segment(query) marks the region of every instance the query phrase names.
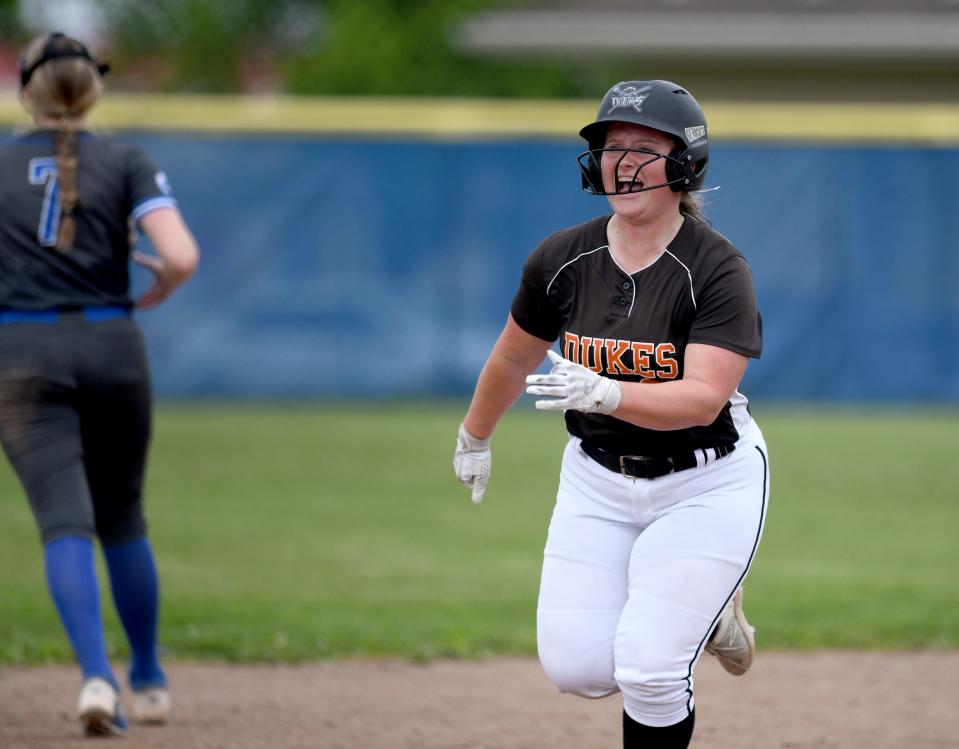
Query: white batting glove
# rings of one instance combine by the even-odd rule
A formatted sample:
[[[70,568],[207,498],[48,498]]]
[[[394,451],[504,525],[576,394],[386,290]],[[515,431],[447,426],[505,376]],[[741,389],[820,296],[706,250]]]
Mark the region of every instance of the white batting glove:
[[[456,449],[453,462],[454,470],[459,481],[472,489],[472,501],[477,504],[482,501],[488,481],[491,467],[491,453],[490,448],[491,438],[483,439],[472,436],[461,423],[458,430]]]
[[[530,375],[526,377],[528,395],[547,396],[546,400],[536,400],[535,407],[541,410],[574,410],[590,413],[612,414],[619,406],[622,396],[622,390],[619,382],[602,376],[549,350],[547,353],[553,365],[551,373],[543,375]]]

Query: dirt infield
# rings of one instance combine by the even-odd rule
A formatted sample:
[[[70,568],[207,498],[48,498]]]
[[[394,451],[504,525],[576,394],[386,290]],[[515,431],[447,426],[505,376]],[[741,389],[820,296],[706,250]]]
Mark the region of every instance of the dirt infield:
[[[422,666],[400,661],[344,661],[295,666],[243,666],[173,663],[168,668],[174,690],[174,720],[165,727],[133,727],[119,746],[193,749],[614,749],[620,745],[621,701],[617,696],[594,702],[556,693],[534,659],[500,658],[482,662],[441,661]],[[697,724],[692,749],[832,749],[844,747],[879,749],[959,747],[959,712],[954,708],[959,689],[959,652],[879,653],[766,653],[761,653],[753,672],[739,679],[726,675],[713,659],[705,656],[697,671]],[[34,669],[0,669],[0,748],[5,749],[88,749],[99,742],[81,739],[71,711],[79,684],[76,671],[65,667],[46,667]]]

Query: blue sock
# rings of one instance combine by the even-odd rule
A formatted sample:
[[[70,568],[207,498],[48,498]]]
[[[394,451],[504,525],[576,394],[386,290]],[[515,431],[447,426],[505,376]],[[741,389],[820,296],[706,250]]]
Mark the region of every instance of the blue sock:
[[[89,538],[69,536],[55,539],[44,546],[46,576],[49,590],[85,679],[100,677],[117,687],[107,657],[100,605],[99,593],[94,562],[93,544]]]
[[[166,685],[166,677],[160,666],[157,645],[157,633],[159,606],[159,580],[152,550],[148,538],[142,537],[132,542],[104,548],[116,609],[125,630],[131,651],[130,684],[134,690]]]

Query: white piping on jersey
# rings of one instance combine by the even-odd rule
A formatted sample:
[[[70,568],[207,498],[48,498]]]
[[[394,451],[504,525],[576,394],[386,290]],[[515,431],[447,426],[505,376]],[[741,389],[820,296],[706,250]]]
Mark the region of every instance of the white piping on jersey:
[[[609,257],[621,272],[631,279],[632,275],[625,270],[616,260],[609,245],[603,245],[592,250],[584,252],[562,265],[556,272],[547,285],[546,290],[547,296],[552,284],[565,268],[582,258],[604,249],[609,250]],[[694,293],[692,276],[690,269],[671,252],[667,248],[663,252],[671,257],[684,268],[687,274],[689,282],[691,299],[694,309],[698,309]],[[636,292],[636,282],[631,283],[632,297],[629,309],[626,316],[629,317],[635,304]]]
[[[144,201],[135,206],[130,215],[136,220],[140,220],[144,216],[153,210],[165,207],[178,207],[177,201],[173,198],[165,196],[158,196]]]
[[[565,268],[583,257],[594,253],[603,249],[608,249],[608,245],[604,245],[596,248],[593,250],[582,253],[576,257],[562,265],[557,271],[546,287],[546,294],[548,295],[551,285]]]
[[[546,287],[546,291],[547,295],[552,284],[564,269],[581,258],[601,250],[605,249],[609,251],[609,255],[614,264],[628,277],[631,278],[630,274],[622,268],[616,260],[611,251],[609,245],[603,245],[592,250],[582,253],[566,263],[558,269]],[[636,291],[636,285],[634,281],[631,283],[632,297],[629,309],[626,316],[629,317],[635,303]]]
[[[632,279],[632,275],[627,272],[617,261],[610,248],[607,246],[610,258],[617,267],[628,277]],[[627,319],[631,314],[631,312],[635,303],[636,289],[636,284],[634,280],[631,280],[632,299],[627,315]]]
[[[667,248],[664,252],[669,255],[686,270],[689,282],[691,298],[694,309],[698,309],[695,298],[693,287],[693,282],[690,269],[671,252]]]

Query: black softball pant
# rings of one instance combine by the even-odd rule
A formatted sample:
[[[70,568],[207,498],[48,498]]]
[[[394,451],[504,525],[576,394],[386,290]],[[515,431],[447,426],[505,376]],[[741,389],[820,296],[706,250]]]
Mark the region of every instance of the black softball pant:
[[[137,325],[128,317],[92,323],[76,313],[62,315],[57,323],[17,323],[0,326],[0,441],[26,492],[44,544],[60,536],[98,536],[105,546],[133,541],[147,533],[142,506],[142,487],[151,423],[150,381],[142,335]]]

